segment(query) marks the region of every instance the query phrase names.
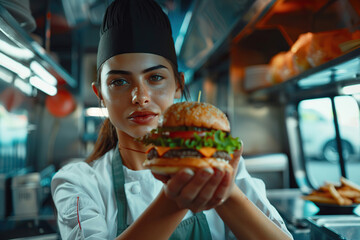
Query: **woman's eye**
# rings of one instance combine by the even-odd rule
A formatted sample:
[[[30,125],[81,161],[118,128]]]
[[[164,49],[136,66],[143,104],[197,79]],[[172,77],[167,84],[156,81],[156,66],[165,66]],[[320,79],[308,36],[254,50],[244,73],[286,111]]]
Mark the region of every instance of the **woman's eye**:
[[[110,84],[112,86],[122,86],[128,83],[126,80],[122,79],[115,79],[111,81]]]
[[[155,82],[160,81],[163,79],[165,79],[160,75],[156,75],[158,74],[150,76],[150,80]]]

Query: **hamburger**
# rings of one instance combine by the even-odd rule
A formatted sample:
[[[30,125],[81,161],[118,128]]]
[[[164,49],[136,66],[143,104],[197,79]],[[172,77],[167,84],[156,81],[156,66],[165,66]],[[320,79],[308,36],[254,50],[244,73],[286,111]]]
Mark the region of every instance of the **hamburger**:
[[[232,154],[242,146],[238,138],[233,138],[230,134],[230,125],[226,116],[221,110],[210,104],[201,102],[182,102],[171,105],[164,113],[158,128],[152,130],[151,132],[140,139],[145,145],[151,145],[147,152],[147,158],[143,165],[152,170],[155,174],[169,175],[173,174],[183,168],[190,168],[194,170],[206,167],[226,169],[232,172],[232,168],[229,162],[232,158]]]

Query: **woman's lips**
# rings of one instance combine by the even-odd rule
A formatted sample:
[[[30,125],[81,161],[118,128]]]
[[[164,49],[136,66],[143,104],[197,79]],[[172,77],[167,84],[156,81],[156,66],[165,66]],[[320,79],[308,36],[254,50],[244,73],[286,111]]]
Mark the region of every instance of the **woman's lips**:
[[[152,122],[152,121],[159,115],[155,113],[150,111],[136,111],[129,115],[128,119],[133,122],[137,124],[148,124]]]

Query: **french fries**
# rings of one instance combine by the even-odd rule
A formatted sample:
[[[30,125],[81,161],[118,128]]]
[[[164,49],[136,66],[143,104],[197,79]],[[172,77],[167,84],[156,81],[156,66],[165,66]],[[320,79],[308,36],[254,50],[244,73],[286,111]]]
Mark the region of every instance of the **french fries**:
[[[341,185],[335,185],[332,183],[327,183],[320,187],[316,190],[312,191],[309,195],[303,196],[303,199],[315,202],[321,203],[338,205],[345,206],[356,204],[360,204],[360,186],[341,176],[340,181]]]
[[[347,186],[352,189],[358,192],[360,192],[360,186],[343,177],[341,177],[340,180],[342,184],[343,185]]]

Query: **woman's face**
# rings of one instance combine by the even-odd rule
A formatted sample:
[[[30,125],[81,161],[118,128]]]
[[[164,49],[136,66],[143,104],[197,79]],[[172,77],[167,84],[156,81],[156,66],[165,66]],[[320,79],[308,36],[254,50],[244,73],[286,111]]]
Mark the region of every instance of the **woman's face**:
[[[107,60],[103,65],[101,72],[101,83],[99,93],[96,88],[94,90],[107,108],[109,113],[109,117],[114,126],[119,130],[134,138],[141,137],[158,126],[158,120],[163,111],[173,103],[174,98],[181,98],[181,90],[175,79],[173,70],[171,64],[164,58],[155,54],[139,53],[128,53],[117,55]]]

